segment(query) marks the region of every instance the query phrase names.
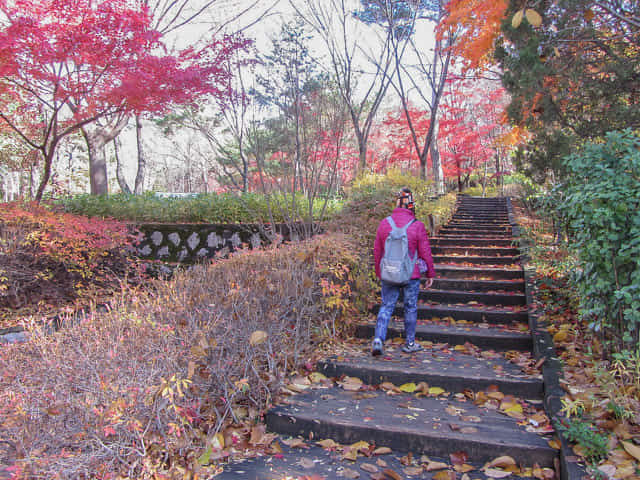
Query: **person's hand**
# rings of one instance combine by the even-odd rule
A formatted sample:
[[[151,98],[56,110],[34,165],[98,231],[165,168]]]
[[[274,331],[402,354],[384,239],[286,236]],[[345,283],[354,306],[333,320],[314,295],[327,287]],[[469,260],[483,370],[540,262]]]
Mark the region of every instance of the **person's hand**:
[[[426,288],[430,288],[432,286],[434,279],[432,278],[426,278],[425,286]]]

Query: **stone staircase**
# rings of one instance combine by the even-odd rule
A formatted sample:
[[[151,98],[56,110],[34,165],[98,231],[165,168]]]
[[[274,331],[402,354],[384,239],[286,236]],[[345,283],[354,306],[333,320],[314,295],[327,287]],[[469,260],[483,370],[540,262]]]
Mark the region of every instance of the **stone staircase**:
[[[451,453],[463,452],[469,463],[478,465],[502,455],[509,455],[520,465],[554,468],[559,454],[536,427],[544,416],[542,404],[544,389],[542,377],[531,357],[532,337],[529,330],[523,271],[519,261],[519,252],[513,243],[508,200],[503,198],[490,199],[460,196],[452,220],[430,239],[437,275],[432,288],[420,292],[416,338],[425,347],[423,351],[410,355],[402,353],[402,305],[398,305],[396,322],[391,321],[383,357],[371,357],[369,349],[375,326],[374,316],[358,326],[352,344],[343,351],[319,362],[317,369],[326,376],[337,379],[337,383],[307,390],[268,412],[266,422],[269,430],[284,435],[316,440],[330,438],[343,445],[361,441],[390,448],[394,451],[447,459]],[[342,478],[338,468],[319,471],[320,478]],[[360,389],[342,388],[340,383],[355,378],[364,383]],[[419,395],[396,387],[408,384],[423,388]],[[246,478],[279,478],[255,474]],[[432,478],[425,471],[422,476],[401,478]],[[517,405],[512,411],[502,405]],[[483,477],[474,473],[473,478]]]

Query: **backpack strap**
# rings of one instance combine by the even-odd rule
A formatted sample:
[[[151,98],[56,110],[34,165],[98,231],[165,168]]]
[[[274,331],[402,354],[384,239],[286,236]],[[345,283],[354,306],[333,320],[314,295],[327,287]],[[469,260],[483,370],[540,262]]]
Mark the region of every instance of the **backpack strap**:
[[[397,226],[391,216],[388,216],[386,219],[390,225],[392,229],[398,229],[403,231],[407,231],[407,230],[411,224],[415,222],[416,220],[415,218],[411,220],[404,226],[400,228],[398,227]]]

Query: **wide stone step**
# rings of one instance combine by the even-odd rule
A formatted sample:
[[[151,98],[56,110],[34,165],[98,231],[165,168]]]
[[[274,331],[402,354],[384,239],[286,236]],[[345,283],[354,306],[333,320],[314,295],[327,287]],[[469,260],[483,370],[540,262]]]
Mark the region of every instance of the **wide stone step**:
[[[419,298],[426,301],[451,304],[454,303],[466,303],[474,301],[484,305],[501,305],[505,306],[526,305],[526,296],[522,293],[501,294],[497,293],[485,293],[469,291],[451,290],[439,290],[433,289],[421,290],[419,294]]]
[[[508,330],[505,325],[481,326],[470,324],[447,324],[428,321],[419,321],[416,330],[416,339],[430,341],[434,343],[446,343],[453,346],[470,343],[478,347],[499,351],[517,350],[522,351],[532,351],[532,337],[524,325],[522,330]],[[355,336],[359,338],[373,339],[375,332],[375,322],[357,324]],[[387,337],[390,338],[403,336],[404,332],[402,323],[390,322]]]
[[[452,263],[457,264],[472,264],[495,265],[511,265],[515,264],[519,261],[519,257],[513,256],[506,256],[502,257],[498,256],[479,256],[443,255],[433,255],[434,262],[441,264],[448,264]]]
[[[316,390],[289,398],[288,405],[277,406],[266,414],[266,422],[269,429],[277,433],[306,438],[330,438],[339,443],[352,444],[360,440],[402,451],[411,451],[415,456],[420,454],[447,456],[452,452],[465,451],[471,461],[488,461],[500,455],[508,455],[523,465],[537,464],[551,468],[557,455],[545,438],[518,425],[516,420],[494,410],[449,398],[418,398],[412,394],[388,395],[382,392],[349,392],[337,387],[327,389]],[[528,410],[533,408],[526,404],[523,408]]]
[[[456,220],[452,220],[447,226],[450,227],[458,227],[456,226],[464,227],[487,228],[487,229],[498,228],[510,229],[513,226],[509,223],[504,221],[493,221],[485,220],[481,221],[473,220],[460,219]]]
[[[509,223],[509,218],[507,214],[502,212],[490,213],[485,213],[481,214],[477,213],[457,212],[452,216],[452,219],[459,220],[464,220],[488,222],[495,221],[503,223]]]
[[[463,320],[478,323],[503,324],[524,323],[528,322],[528,313],[524,310],[517,311],[517,306],[497,308],[499,307],[489,306],[482,308],[479,306],[468,306],[437,304],[433,305],[418,304],[417,311],[417,317],[420,319],[446,319]],[[403,316],[403,305],[399,302],[395,308],[393,314],[397,316]],[[373,311],[377,314],[380,305],[374,307]]]
[[[485,221],[481,222],[466,220],[459,220],[457,221],[452,221],[447,224],[448,227],[471,227],[491,229],[493,228],[498,229],[500,228],[505,229],[511,229],[512,225],[504,222],[491,222]]]
[[[463,229],[443,227],[438,230],[438,235],[441,236],[453,235],[456,236],[479,236],[490,237],[507,238],[511,238],[511,232],[503,231],[505,232],[491,230],[475,229]]]
[[[479,215],[484,216],[492,216],[490,217],[501,216],[507,219],[509,213],[507,209],[503,207],[498,207],[489,209],[482,210],[468,209],[459,209],[452,213],[452,217],[465,216],[475,216]]]
[[[332,448],[324,449],[313,444],[319,439],[307,440],[305,448],[294,448],[287,446],[285,435],[275,439],[282,453],[275,456],[265,455],[244,459],[240,462],[230,462],[221,464],[225,471],[214,476],[216,480],[343,480],[356,477],[360,480],[369,480],[375,478],[368,473],[377,473],[379,478],[389,480],[393,477],[382,474],[383,470],[394,472],[403,479],[428,479],[426,471],[421,475],[404,476],[403,472],[408,466],[401,461],[409,452],[394,450],[388,454],[369,456],[361,452],[355,461],[342,459],[340,448]],[[483,464],[479,462],[466,461],[475,468],[471,473],[474,480],[494,480],[482,471]],[[431,455],[429,461],[451,464],[450,458]],[[420,457],[414,457],[414,465],[419,464]],[[384,467],[377,466],[379,462],[384,462]]]
[[[443,278],[454,279],[483,280],[495,280],[518,279],[524,279],[524,274],[521,268],[508,269],[504,268],[478,267],[460,266],[445,264],[436,264],[434,267],[438,276]]]
[[[400,346],[387,341],[385,347],[383,356],[371,357],[369,346],[370,342],[366,341],[364,347],[358,351],[351,349],[318,362],[317,370],[329,377],[340,377],[345,375],[361,379],[365,384],[378,385],[384,382],[390,382],[397,386],[408,383],[426,382],[430,387],[440,387],[450,392],[462,392],[467,389],[474,391],[485,390],[492,385],[496,385],[500,392],[528,399],[543,399],[543,382],[540,374],[530,375],[523,372],[522,368],[506,359],[503,354],[495,352],[483,352],[485,356],[476,356],[451,349],[446,345],[427,345],[425,350],[409,355],[402,352]],[[470,351],[475,351],[471,346]]]
[[[520,292],[524,293],[524,280],[462,280],[442,278],[435,278],[433,283],[432,288],[442,290],[464,290],[472,292],[486,292],[490,291],[497,292]]]
[[[466,246],[489,247],[493,246],[498,247],[509,247],[518,243],[512,239],[503,237],[499,238],[473,237],[459,238],[461,237],[445,237],[435,236],[430,238],[430,244],[433,246]]]
[[[432,245],[431,250],[433,255],[445,255],[468,256],[515,256],[520,254],[519,249],[510,247],[498,247],[492,248],[472,247],[450,246],[439,246]]]

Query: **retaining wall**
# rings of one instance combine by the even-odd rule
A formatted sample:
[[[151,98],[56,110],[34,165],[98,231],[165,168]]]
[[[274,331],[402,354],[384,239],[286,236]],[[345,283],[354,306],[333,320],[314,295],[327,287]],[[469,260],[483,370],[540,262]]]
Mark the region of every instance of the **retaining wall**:
[[[136,224],[135,227],[141,232],[143,236],[137,247],[137,254],[143,258],[170,262],[193,263],[204,259],[231,252],[243,246],[253,248],[268,245],[273,237],[272,231],[282,236],[284,241],[296,241],[307,236],[314,229],[309,224],[295,224],[292,229],[288,224],[277,224],[273,226],[254,224]],[[314,230],[318,231],[319,227],[315,225]]]

